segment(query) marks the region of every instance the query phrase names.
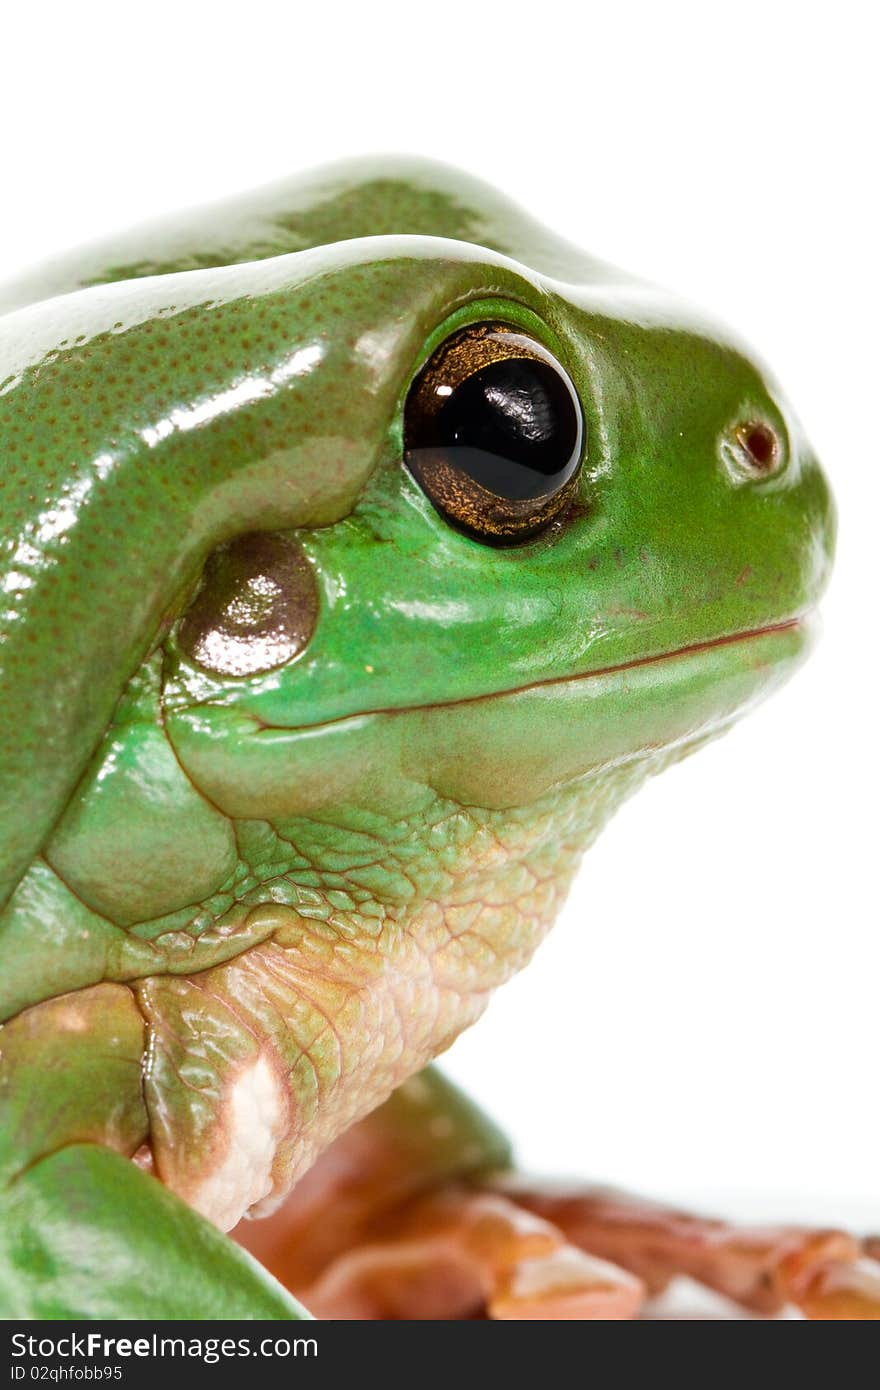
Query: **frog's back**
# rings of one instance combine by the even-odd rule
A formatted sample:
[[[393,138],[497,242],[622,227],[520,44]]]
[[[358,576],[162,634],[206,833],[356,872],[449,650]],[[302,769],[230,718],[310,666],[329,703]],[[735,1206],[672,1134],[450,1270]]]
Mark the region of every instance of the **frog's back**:
[[[439,237],[472,243],[523,262],[542,274],[583,283],[623,278],[616,272],[549,231],[493,187],[452,167],[412,156],[359,158],[334,164],[143,226],[75,250],[0,286],[0,314],[89,286],[182,271],[240,264],[368,236],[409,235]]]

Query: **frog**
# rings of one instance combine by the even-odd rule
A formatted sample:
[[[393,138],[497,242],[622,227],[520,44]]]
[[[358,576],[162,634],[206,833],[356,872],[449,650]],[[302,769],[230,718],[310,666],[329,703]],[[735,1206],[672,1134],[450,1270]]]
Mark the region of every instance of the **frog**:
[[[0,1173],[0,1311],[9,1318],[629,1320],[682,1274],[762,1315],[793,1307],[809,1318],[878,1318],[877,1244],[844,1232],[782,1226],[750,1231],[609,1189],[524,1175],[501,1129],[433,1065],[547,935],[586,850],[620,804],[649,779],[717,737],[790,678],[809,653],[834,551],[834,503],[820,464],[776,379],[734,333],[672,294],[577,249],[475,176],[415,156],[348,160],[75,250],[0,286],[0,421],[3,615],[0,654]],[[548,1066],[563,1105],[576,1084],[548,1046]]]

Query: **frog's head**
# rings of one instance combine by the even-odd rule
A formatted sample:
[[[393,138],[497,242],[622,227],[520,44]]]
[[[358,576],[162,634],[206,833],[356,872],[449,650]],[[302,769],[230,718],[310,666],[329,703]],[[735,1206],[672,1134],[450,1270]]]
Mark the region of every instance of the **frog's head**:
[[[330,525],[283,534],[243,534],[213,553],[191,607],[169,641],[165,695],[170,730],[183,762],[210,797],[239,817],[321,810],[364,795],[390,806],[413,780],[465,804],[510,808],[602,767],[717,732],[792,672],[809,645],[813,610],[829,572],[834,520],[828,488],[804,433],[772,376],[726,333],[682,311],[660,293],[630,284],[579,287],[553,282],[484,254],[475,262],[456,247],[420,242],[407,248],[434,280],[452,280],[428,324],[398,311],[369,344],[380,363],[387,407],[373,468],[348,515]]]
[[[205,900],[231,873],[230,837],[186,834],[198,819],[165,768],[139,749],[144,717],[159,722],[200,801],[234,822],[340,816],[340,807],[368,807],[404,819],[424,794],[496,812],[524,806],[592,774],[694,746],[777,685],[801,660],[830,563],[834,517],[826,483],[802,430],[772,377],[731,335],[655,289],[582,256],[479,185],[443,169],[408,167],[389,178],[358,167],[300,197],[283,188],[263,206],[258,247],[238,227],[227,265],[198,271],[120,251],[105,284],[0,319],[26,354],[1,403],[42,423],[39,462],[48,510],[33,520],[27,470],[12,574],[19,621],[10,631],[10,662],[46,689],[24,709],[8,683],[21,732],[12,749],[32,810],[4,827],[3,848],[50,823],[100,729],[110,727],[56,834],[49,855],[83,898],[117,921],[143,922]],[[334,235],[328,243],[273,258],[280,245]],[[68,471],[72,438],[84,456],[73,479]],[[83,391],[98,392],[84,417]]]
[[[779,682],[802,654],[830,563],[833,523],[828,489],[805,436],[772,377],[728,334],[661,292],[576,252],[477,181],[418,160],[345,166],[138,237],[51,272],[52,299],[0,318],[0,435],[25,462],[6,477],[9,609],[0,703],[18,730],[0,765],[8,811],[0,830],[0,885],[12,883],[44,840],[102,733],[125,742],[125,682],[161,647],[164,724],[191,779],[230,816],[263,818],[378,798],[391,811],[416,782],[467,804],[510,808],[597,768],[710,733]],[[5,302],[46,294],[28,281]]]

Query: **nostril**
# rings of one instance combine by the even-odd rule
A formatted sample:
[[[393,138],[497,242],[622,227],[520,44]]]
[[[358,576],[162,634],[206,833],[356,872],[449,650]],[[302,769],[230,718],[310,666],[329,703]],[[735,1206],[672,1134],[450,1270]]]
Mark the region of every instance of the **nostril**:
[[[721,457],[733,481],[738,482],[762,479],[774,474],[782,467],[784,456],[783,439],[778,430],[765,421],[752,419],[740,423],[725,431],[719,442]]]
[[[778,436],[768,425],[760,422],[750,422],[740,426],[736,432],[737,439],[745,453],[752,468],[759,473],[769,473],[775,469],[780,455],[780,446]]]

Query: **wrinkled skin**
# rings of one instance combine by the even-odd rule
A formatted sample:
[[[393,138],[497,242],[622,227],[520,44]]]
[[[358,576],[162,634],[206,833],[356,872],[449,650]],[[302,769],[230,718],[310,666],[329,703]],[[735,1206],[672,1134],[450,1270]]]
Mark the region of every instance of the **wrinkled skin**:
[[[330,1261],[357,1241],[336,1186],[326,1187],[338,1244],[319,1261],[296,1208],[334,1154],[387,1126],[409,1183],[495,1171],[509,1161],[501,1136],[432,1074],[404,1085],[481,1014],[493,989],[527,961],[556,915],[583,851],[622,799],[650,775],[714,736],[788,677],[804,657],[833,547],[833,513],[824,476],[776,383],[731,335],[658,290],[584,256],[469,177],[411,160],[345,165],[75,254],[0,290],[0,448],[3,452],[0,815],[0,1158],[8,1207],[0,1243],[0,1308],[33,1316],[302,1316],[297,1303],[222,1231],[256,1215],[255,1247],[295,1289],[313,1288],[317,1310],[347,1310],[327,1288],[355,1284]],[[565,367],[583,408],[586,449],[569,506],[546,530],[516,546],[492,547],[450,525],[402,463],[404,402],[415,374],[452,331],[491,320],[531,335]],[[212,600],[210,556],[253,532],[290,551],[315,605],[296,651],[263,673],[209,672],[193,658],[185,617]],[[744,468],[740,431],[757,422],[777,443],[770,470]],[[450,1317],[482,1299],[480,1278],[459,1272]],[[412,1085],[427,1086],[440,1128],[412,1119]],[[629,1314],[639,1270],[611,1281],[613,1306]],[[537,1195],[515,1207],[549,1241]],[[287,1274],[265,1242],[286,1228]],[[430,1208],[426,1223],[459,1229],[459,1216]],[[485,1195],[503,1228],[509,1196]],[[385,1315],[360,1290],[357,1316]],[[517,1306],[497,1296],[493,1316],[517,1316]]]

